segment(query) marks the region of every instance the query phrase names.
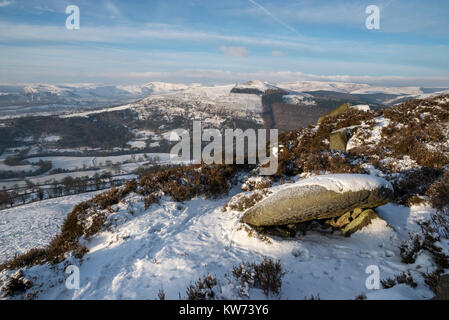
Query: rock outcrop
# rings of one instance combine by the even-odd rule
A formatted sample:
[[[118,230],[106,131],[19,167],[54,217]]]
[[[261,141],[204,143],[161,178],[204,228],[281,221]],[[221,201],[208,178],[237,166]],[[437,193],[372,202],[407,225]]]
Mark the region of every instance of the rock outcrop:
[[[349,109],[350,109],[350,104],[348,103],[346,103],[342,105],[335,109],[329,113],[323,116],[319,117],[318,122],[316,123],[320,124],[324,119],[325,118],[331,116],[335,116],[341,114],[345,112]]]
[[[374,208],[389,202],[393,194],[393,190],[390,183],[380,178],[368,175],[348,174],[318,176],[303,180],[279,191],[258,203],[244,214],[242,222],[258,227],[295,224],[311,220],[335,218],[357,209],[365,209]],[[358,218],[349,220],[354,222]]]
[[[330,134],[329,142],[329,146],[330,150],[336,150],[340,151],[345,152],[346,150],[347,143],[349,139],[347,130],[344,128],[339,130],[335,131]]]
[[[366,210],[361,213],[346,225],[342,230],[342,234],[346,236],[348,236],[362,229],[370,224],[372,220],[377,219],[381,219],[374,210],[370,209],[369,209],[367,210]]]

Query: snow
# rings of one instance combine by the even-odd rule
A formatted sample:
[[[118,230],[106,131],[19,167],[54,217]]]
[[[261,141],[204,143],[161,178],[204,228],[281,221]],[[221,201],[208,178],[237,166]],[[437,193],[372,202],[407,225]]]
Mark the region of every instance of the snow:
[[[329,91],[352,94],[378,94],[378,93],[402,96],[428,97],[444,93],[447,89],[430,94],[425,94],[421,88],[412,86],[408,87],[391,87],[373,86],[366,84],[356,83],[338,82],[316,81],[297,81],[299,82],[281,83],[277,84],[278,87],[287,90],[299,92]]]
[[[373,190],[381,188],[387,188],[393,190],[392,185],[387,181],[379,177],[370,175],[356,174],[331,174],[327,175],[320,175],[305,179],[300,180],[281,189],[287,189],[306,186],[313,186],[315,185],[323,187],[328,190],[333,191],[338,193],[353,192],[364,190]]]
[[[106,112],[122,111],[123,110],[130,109],[131,107],[132,106],[128,104],[126,105],[119,106],[115,107],[112,107],[90,111],[83,112],[65,115],[62,115],[59,117],[64,118],[83,117],[87,117],[94,114],[98,114]]]
[[[35,184],[46,184],[54,180],[57,181],[62,181],[64,178],[69,176],[73,178],[82,177],[87,177],[92,178],[96,174],[100,175],[108,171],[107,167],[106,169],[80,171],[54,174],[46,174],[38,176],[27,177],[27,181],[28,180]],[[26,187],[26,182],[23,180],[13,179],[4,180],[0,181],[0,188],[12,188],[17,185],[19,187]],[[128,176],[120,176],[121,179],[126,179]],[[136,176],[130,175],[130,180]],[[123,166],[121,170],[126,170]]]
[[[66,216],[76,204],[91,198],[99,192],[92,192],[83,194],[52,199],[38,202],[0,211],[0,263],[12,258],[16,254],[24,253],[33,248],[41,248],[48,244],[53,237],[60,232],[60,228]]]
[[[105,112],[110,112],[126,110],[132,110],[138,113],[139,119],[143,120],[152,117],[154,112],[160,111],[167,118],[178,115],[184,117],[188,114],[198,119],[202,119],[205,125],[210,125],[217,126],[230,117],[239,117],[250,118],[262,123],[261,113],[262,109],[261,97],[253,94],[235,94],[230,92],[234,85],[224,85],[220,86],[189,86],[181,90],[177,90],[164,93],[153,94],[134,103],[118,106],[74,113],[59,116],[63,118],[84,117]]]
[[[232,110],[240,110],[244,107],[252,112],[261,110],[260,95],[230,94],[232,88],[240,88],[257,89],[264,93],[267,89],[283,89],[292,95],[291,99],[298,100],[305,92],[328,91],[350,94],[386,94],[394,96],[385,103],[391,104],[404,99],[421,99],[449,93],[449,89],[442,88],[430,93],[419,87],[383,87],[357,83],[318,81],[302,81],[274,84],[257,80],[253,80],[246,83],[215,86],[206,86],[199,84],[192,84],[152,82],[141,85],[109,85],[88,83],[76,84],[61,84],[57,85],[45,84],[12,84],[8,85],[10,92],[1,92],[5,95],[10,93],[18,97],[0,112],[0,119],[5,119],[23,116],[44,115],[61,115],[71,113],[67,116],[86,116],[94,113],[132,108],[133,104],[127,105],[132,102],[151,97],[175,98],[181,100],[184,95],[186,101],[192,102],[199,97],[207,104],[221,104],[226,107],[228,103]],[[85,110],[97,110],[97,112],[91,113]],[[105,107],[120,105],[119,107],[105,108]]]
[[[359,90],[368,88],[371,86],[364,84],[359,84],[339,82],[310,81],[297,81],[299,82],[281,83],[277,84],[277,86],[283,89],[292,91],[301,92],[326,91],[331,91],[343,93],[350,93],[356,90]]]
[[[190,85],[184,84],[177,84],[158,82],[151,82],[143,85],[109,85],[88,83],[52,85],[48,84],[34,84],[25,86],[23,90],[25,94],[30,94],[51,93],[58,96],[76,96],[80,98],[90,98],[93,96],[102,96],[104,97],[130,94],[139,95],[145,95],[165,93],[182,90],[197,85],[195,84]]]
[[[30,158],[26,160],[33,162],[37,162],[40,160],[47,161],[51,161],[53,169],[57,168],[71,170],[83,168],[84,165],[87,168],[100,166],[100,162],[104,166],[107,162],[118,163],[122,163],[128,161],[137,162],[133,159],[137,159],[144,158],[145,154],[150,158],[154,157],[158,157],[161,161],[161,163],[166,163],[170,162],[170,154],[165,153],[140,153],[136,154],[128,154],[116,156],[96,157],[88,157],[60,156],[40,157]]]
[[[312,99],[310,95],[306,94],[299,95],[297,94],[291,94],[283,96],[283,101],[284,99],[285,103],[293,104],[297,104],[313,106],[316,105],[316,102]]]
[[[372,86],[374,87],[363,88],[351,91],[350,93],[355,94],[373,94],[380,93],[398,95],[416,95],[423,94],[422,88],[418,87],[378,87]]]
[[[375,119],[376,123],[373,129],[368,131],[371,134],[368,138],[361,140],[358,135],[359,133],[358,131],[350,138],[347,144],[346,150],[348,151],[352,149],[360,146],[364,143],[369,144],[375,144],[379,143],[382,138],[382,130],[391,124],[391,120],[381,116],[376,118]],[[367,131],[366,126],[362,126],[361,133]]]
[[[60,140],[61,138],[60,136],[56,135],[45,135],[47,136],[42,136],[40,139],[41,142],[56,142]]]
[[[141,195],[133,194],[112,209],[116,212],[109,216],[106,230],[96,235],[89,241],[83,242],[90,250],[81,263],[69,257],[67,261],[56,266],[36,266],[26,271],[27,278],[36,276],[35,286],[39,288],[38,299],[155,299],[160,288],[164,289],[168,300],[184,297],[187,286],[200,277],[209,273],[216,275],[219,284],[216,291],[220,299],[240,299],[238,284],[230,275],[234,266],[244,262],[259,262],[266,256],[281,260],[285,273],[280,296],[273,299],[299,299],[319,295],[321,299],[354,299],[361,294],[366,294],[369,299],[430,299],[433,295],[423,281],[420,270],[415,265],[409,266],[400,261],[399,244],[407,238],[408,233],[417,230],[416,221],[427,218],[434,210],[427,207],[408,208],[389,204],[378,209],[379,214],[387,221],[375,220],[367,227],[347,238],[335,233],[310,232],[293,239],[270,238],[270,243],[250,236],[240,228],[243,213],[234,211],[222,212],[222,206],[240,190],[235,186],[229,195],[216,200],[197,198],[181,203],[177,203],[166,197],[145,211]],[[366,268],[372,265],[379,267],[381,280],[409,270],[419,285],[415,290],[406,286],[398,285],[390,289],[370,290],[365,287]],[[348,174],[346,178],[314,177],[304,184],[312,182],[332,185],[340,190],[356,189],[384,185],[383,181],[376,178],[360,181]],[[64,271],[67,264],[76,264],[80,269],[80,290],[67,290],[64,284],[67,276]],[[42,204],[35,204],[28,216],[45,211],[48,216],[61,216],[69,210],[63,204],[54,206]],[[261,290],[252,288],[248,291],[250,299],[266,299]],[[421,256],[419,262],[421,270],[433,270],[430,261]],[[38,246],[38,240],[28,239],[28,247]],[[274,188],[290,188],[288,184]],[[53,213],[42,209],[53,208]],[[351,177],[354,184],[350,185]]]
[[[146,142],[141,140],[133,140],[135,141],[130,141],[126,144],[130,145],[131,148],[135,148],[142,149],[146,147]]]
[[[11,171],[15,172],[28,171],[33,171],[37,169],[38,168],[37,166],[29,165],[28,164],[24,165],[10,166],[1,161],[0,162],[0,171]]]
[[[263,82],[259,80],[252,80],[245,83],[236,85],[235,88],[240,89],[257,89],[261,91],[262,92],[264,92],[269,89],[277,89],[279,88],[267,82]]]
[[[370,106],[368,105],[355,105],[350,107],[353,109],[357,109],[355,110],[363,111],[367,112],[370,111]]]
[[[15,139],[16,141],[27,142],[34,142],[34,140],[33,136],[30,136],[26,137],[19,137]]]

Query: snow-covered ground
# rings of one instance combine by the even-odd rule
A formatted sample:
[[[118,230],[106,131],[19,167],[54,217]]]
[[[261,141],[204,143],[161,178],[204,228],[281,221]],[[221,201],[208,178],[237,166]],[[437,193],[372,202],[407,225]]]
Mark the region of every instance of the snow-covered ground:
[[[11,179],[0,181],[0,189],[3,188],[9,189],[14,188],[23,188],[27,187],[27,181],[31,181],[33,183],[37,185],[46,185],[50,184],[54,181],[62,181],[65,177],[80,178],[88,177],[89,178],[93,178],[96,174],[101,175],[107,172],[115,174],[114,180],[118,179],[121,180],[130,180],[137,177],[137,175],[131,173],[126,175],[126,172],[131,172],[140,166],[137,164],[127,164],[121,166],[120,172],[115,172],[112,170],[105,169],[93,170],[80,171],[63,173],[47,175],[42,175],[33,177],[29,177],[25,180]],[[117,178],[117,173],[119,175]]]
[[[300,94],[302,95],[296,94],[291,94],[283,96],[285,103],[294,104],[308,105],[311,106],[316,105],[316,103],[313,99],[311,95],[305,94]]]
[[[42,201],[0,211],[0,263],[12,258],[17,254],[22,254],[33,248],[40,248],[48,244],[55,235],[59,233],[62,224],[66,216],[73,208],[77,204],[93,197],[97,192],[93,192],[77,195],[64,197]]]
[[[386,220],[374,220],[372,224],[348,238],[343,237],[337,232],[333,234],[309,231],[307,235],[288,240],[272,237],[269,242],[251,236],[241,228],[242,212],[221,210],[234,194],[240,193],[239,187],[234,187],[229,195],[216,200],[198,198],[182,203],[177,203],[167,198],[145,210],[141,196],[134,193],[113,208],[115,212],[109,217],[106,230],[96,235],[88,242],[82,242],[91,250],[80,263],[72,258],[56,266],[36,266],[26,271],[26,276],[33,278],[39,299],[155,299],[161,287],[165,291],[167,299],[184,299],[187,285],[208,273],[216,275],[219,284],[215,289],[219,299],[241,299],[238,283],[230,275],[234,266],[244,262],[259,262],[266,256],[280,260],[285,272],[280,295],[269,297],[276,299],[303,299],[312,295],[325,299],[353,299],[362,294],[373,299],[429,299],[434,295],[424,283],[420,272],[434,271],[430,257],[422,254],[414,265],[402,264],[399,252],[399,244],[408,237],[408,232],[419,230],[416,222],[429,217],[435,210],[423,206],[410,208],[389,204],[377,209],[380,216]],[[404,285],[397,285],[390,289],[370,290],[366,288],[367,267],[375,265],[380,269],[380,278],[385,279],[409,270],[419,286],[415,289]],[[67,275],[63,272],[68,264],[76,264],[80,269],[80,290],[68,290],[65,285]],[[50,206],[54,211],[43,216],[45,221],[52,216],[60,216],[69,209],[61,205]],[[250,289],[248,293],[251,299],[266,299],[264,293],[258,289]],[[42,241],[34,241],[35,237],[26,239],[28,247],[39,246]],[[50,211],[36,203],[34,212]],[[448,248],[448,244],[444,242],[443,247]],[[11,228],[17,227],[15,221]],[[2,239],[9,242],[10,237]]]
[[[33,171],[37,169],[38,168],[37,166],[29,165],[24,165],[10,166],[6,164],[2,161],[0,161],[0,171],[19,171],[17,172],[24,171]]]
[[[48,161],[52,162],[53,169],[57,168],[70,170],[79,169],[83,168],[83,166],[90,167],[96,167],[100,165],[100,162],[104,166],[108,162],[117,163],[122,163],[126,161],[139,162],[148,162],[152,158],[158,158],[162,164],[170,163],[170,154],[164,153],[141,153],[143,154],[132,154],[115,156],[99,157],[68,157],[64,156],[44,157],[29,158],[28,161],[33,162],[38,162],[39,160]],[[148,158],[143,157],[146,154]]]

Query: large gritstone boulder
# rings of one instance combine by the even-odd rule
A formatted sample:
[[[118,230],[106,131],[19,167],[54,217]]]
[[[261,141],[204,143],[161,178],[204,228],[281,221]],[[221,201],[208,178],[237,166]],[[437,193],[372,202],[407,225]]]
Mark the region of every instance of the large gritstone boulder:
[[[335,174],[318,176],[302,180],[287,187],[282,188],[247,211],[242,218],[242,222],[258,227],[294,224],[317,219],[325,219],[339,217],[352,210],[374,208],[388,203],[393,196],[393,189],[390,183],[383,179],[369,175],[349,174]]]

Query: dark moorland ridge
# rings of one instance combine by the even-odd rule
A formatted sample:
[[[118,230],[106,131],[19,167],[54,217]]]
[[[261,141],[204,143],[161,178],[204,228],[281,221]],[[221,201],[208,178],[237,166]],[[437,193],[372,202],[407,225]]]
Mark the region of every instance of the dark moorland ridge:
[[[262,117],[264,121],[265,129],[275,128],[282,132],[307,127],[316,123],[319,117],[327,114],[332,110],[345,103],[356,104],[369,104],[375,108],[382,107],[371,97],[366,97],[364,94],[359,96],[334,92],[320,91],[307,93],[312,95],[316,105],[294,104],[284,103],[283,96],[289,93],[282,90],[267,90],[262,96],[263,113]]]

